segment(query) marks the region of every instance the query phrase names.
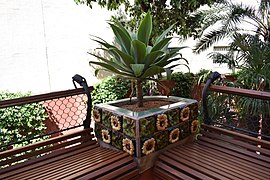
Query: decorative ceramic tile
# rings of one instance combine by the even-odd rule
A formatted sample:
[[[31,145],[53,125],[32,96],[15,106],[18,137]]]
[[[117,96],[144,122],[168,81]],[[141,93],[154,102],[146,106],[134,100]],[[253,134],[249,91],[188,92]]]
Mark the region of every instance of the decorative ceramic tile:
[[[94,109],[93,116],[95,120],[95,132],[98,139],[118,149],[126,152],[135,157],[139,158],[160,150],[164,149],[170,144],[176,143],[180,140],[185,138],[191,134],[196,132],[198,125],[197,117],[198,115],[197,111],[198,111],[197,101],[190,99],[175,97],[145,97],[145,99],[156,99],[154,98],[175,101],[175,103],[146,111],[140,112],[134,112],[115,106],[115,104],[126,101],[129,99],[116,101],[112,103],[97,105]]]
[[[183,121],[181,122],[188,121],[190,118],[190,108],[189,107],[185,107],[181,109],[180,112],[180,122]]]
[[[143,156],[148,155],[156,151],[156,141],[154,137],[149,137],[151,138],[141,138],[141,155]]]
[[[101,139],[101,125],[100,124],[96,122],[95,125],[95,135],[97,139]]]
[[[112,132],[112,145],[116,148],[120,150],[123,150],[123,134],[121,133],[116,132]]]
[[[140,137],[144,138],[147,137],[152,136],[154,134],[156,125],[155,122],[155,118],[153,115],[152,117],[144,118],[139,120],[140,128],[139,126],[140,130]]]
[[[128,136],[134,138],[136,137],[136,120],[131,119],[126,117],[124,117],[123,120],[123,133]]]
[[[180,131],[179,126],[175,126],[168,129],[168,139],[169,143],[175,143],[180,140],[180,136],[181,132]]]
[[[136,143],[135,139],[131,139],[128,137],[124,137],[122,141],[122,145],[123,151],[127,152],[128,154],[136,156]]]
[[[189,106],[190,107],[191,115],[191,119],[197,119],[198,117],[198,107],[197,103],[195,103]]]
[[[199,121],[197,120],[192,120],[188,123],[191,123],[189,124],[190,130],[190,132],[193,134],[197,133],[199,128]]]
[[[168,130],[164,130],[166,131],[162,131],[155,133],[154,138],[155,136],[156,142],[156,149],[159,150],[163,149],[164,148],[168,145],[169,136],[168,134]]]
[[[112,140],[112,135],[111,130],[105,127],[103,128],[101,128],[101,136],[100,140],[107,144],[111,144]]]
[[[183,139],[190,135],[189,122],[190,121],[185,121],[179,124],[181,125],[179,126],[180,128],[181,133],[180,131],[181,136],[180,139]]]
[[[102,114],[102,124],[108,128],[112,129],[111,128],[111,117],[112,113],[108,111],[104,111],[103,109]]]
[[[169,126],[169,124],[168,115],[165,113],[161,113],[163,114],[159,114],[156,116],[156,120],[155,124],[157,131],[162,131],[166,130]]]
[[[102,122],[102,109],[98,108],[94,108],[93,113],[93,119],[95,122],[102,123],[101,120]]]
[[[180,116],[180,110],[176,109],[174,109],[167,112],[169,122],[169,126],[174,126],[179,124]]]
[[[111,127],[113,131],[122,132],[123,126],[123,117],[116,114],[111,114],[110,120],[111,126]]]

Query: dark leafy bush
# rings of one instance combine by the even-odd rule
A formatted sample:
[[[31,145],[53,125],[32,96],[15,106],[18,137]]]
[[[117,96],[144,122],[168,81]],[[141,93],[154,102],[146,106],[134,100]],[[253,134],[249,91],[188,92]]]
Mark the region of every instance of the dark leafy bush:
[[[43,121],[46,119],[47,115],[42,105],[38,103],[32,103],[30,104],[25,104],[25,105],[9,107],[0,109],[0,145],[8,144],[12,142],[16,142],[25,140],[30,138],[41,134],[45,132],[46,127]],[[24,94],[20,93],[0,92],[0,100],[14,99],[20,97],[29,96],[31,93]],[[31,143],[28,141],[24,141],[23,143],[15,144],[14,143],[13,147],[18,147],[26,145]],[[33,142],[41,140],[39,139],[35,139]]]
[[[130,85],[130,80],[128,80],[114,76],[110,76],[102,80],[101,82],[94,86],[94,89],[92,93],[92,99],[93,105],[101,103],[105,103],[111,101],[121,99],[125,97],[131,86]]]
[[[194,82],[194,75],[192,73],[188,73],[176,72],[177,73],[173,73],[171,79],[175,81],[176,81],[175,87],[172,90],[172,95],[175,96],[183,97],[187,98],[191,98],[191,93]]]

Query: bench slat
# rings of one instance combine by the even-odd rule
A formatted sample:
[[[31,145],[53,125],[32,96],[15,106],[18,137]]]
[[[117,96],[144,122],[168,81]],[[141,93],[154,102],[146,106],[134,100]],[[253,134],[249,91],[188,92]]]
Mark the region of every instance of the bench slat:
[[[224,129],[223,129],[209,125],[203,124],[201,126],[202,128],[210,131],[215,132],[218,134],[224,134],[229,136],[234,137],[245,142],[248,142],[254,144],[263,146],[265,148],[270,149],[270,142],[265,140],[260,139],[253,137],[248,136],[246,135],[231,131]]]
[[[1,166],[22,160],[27,159],[31,159],[29,158],[35,157],[42,154],[57,150],[61,149],[65,149],[65,147],[75,144],[80,143],[93,138],[93,135],[89,136],[85,136],[78,138],[67,141],[62,142],[59,144],[55,144],[48,147],[44,147],[43,149],[34,151],[32,152],[26,153],[26,154],[15,157],[12,157],[12,159],[9,159],[2,162],[0,162],[0,166]]]
[[[13,149],[0,152],[0,159],[14,155],[20,153],[35,149],[41,147],[57,143],[75,137],[82,135],[86,135],[92,132],[94,130],[91,128],[87,129],[86,129],[78,131],[74,133],[69,134],[61,136],[55,137],[42,141],[32,144],[26,146]]]
[[[191,148],[194,149],[199,153],[199,155],[205,156],[207,158],[211,159],[211,158],[218,162],[222,165],[223,164],[233,168],[234,169],[236,169],[238,173],[243,174],[240,172],[244,172],[246,174],[253,175],[257,173],[258,175],[262,174],[266,174],[266,177],[270,176],[270,172],[268,172],[268,168],[263,167],[248,161],[243,160],[233,156],[229,155],[225,153],[221,153],[221,152],[207,147],[205,146],[199,145],[193,144],[195,145]]]
[[[270,150],[258,147],[258,146],[250,144],[247,143],[242,141],[233,139],[232,137],[226,136],[227,137],[223,136],[222,136],[218,134],[204,131],[202,131],[202,134],[207,137],[211,137],[213,139],[222,140],[226,142],[230,143],[237,146],[242,146],[242,147],[250,150],[259,152],[264,154],[270,156]]]
[[[251,176],[249,176],[244,173],[239,172],[237,171],[233,168],[223,163],[217,159],[209,157],[202,156],[199,152],[196,152],[192,151],[193,147],[193,145],[191,148],[185,149],[181,147],[181,149],[177,148],[178,149],[174,149],[176,153],[182,157],[184,157],[194,163],[199,163],[197,164],[201,165],[206,168],[215,172],[216,171],[220,173],[222,172],[222,175],[225,177],[232,179],[240,179],[244,177],[249,178],[251,178]]]
[[[260,169],[261,167],[262,166],[258,166],[254,167],[252,163],[243,162],[238,162],[239,159],[235,158],[231,156],[226,156],[226,154],[215,151],[213,153],[212,149],[207,148],[203,146],[201,146],[194,144],[193,146],[187,147],[184,146],[180,148],[183,153],[185,152],[185,156],[189,156],[190,158],[197,159],[201,159],[205,162],[209,162],[213,164],[217,169],[222,168],[221,170],[229,174],[233,174],[239,178],[243,177],[250,178],[254,177],[254,174],[257,174],[257,176],[261,175],[261,173],[266,175],[262,177],[269,177],[269,173],[266,172]],[[190,157],[191,152],[194,157]]]
[[[139,170],[137,168],[137,164],[134,162],[132,162],[132,163],[119,168],[110,173],[106,174],[100,178],[97,179],[104,180],[112,179],[117,178],[117,179],[132,178],[138,176],[139,172]],[[129,172],[127,175],[126,172]]]
[[[205,169],[203,170],[206,170],[206,173],[202,172],[201,173],[202,169],[199,171],[197,171],[198,166],[194,167],[195,166],[191,166],[191,164],[187,161],[178,156],[173,155],[168,153],[166,153],[159,156],[159,158],[160,160],[169,164],[169,166],[173,167],[177,169],[179,169],[183,172],[188,173],[186,174],[191,174],[196,178],[209,179],[213,179],[214,174]],[[216,175],[220,177],[222,176]],[[181,178],[181,177],[182,176],[178,177]]]
[[[270,158],[269,158],[265,156],[259,155],[254,152],[246,151],[248,150],[243,149],[233,146],[226,144],[223,142],[216,141],[205,137],[200,137],[199,135],[198,139],[200,140],[199,142],[203,141],[223,148],[224,149],[228,149],[232,151],[236,152],[239,158],[247,158],[251,161],[255,163],[260,163],[258,164],[263,165],[270,168],[269,161],[270,163]],[[240,156],[238,155],[242,155],[241,154],[246,156]]]
[[[90,179],[100,175],[100,173],[105,173],[106,171],[107,166],[112,163],[120,160],[124,158],[127,158],[128,160],[128,154],[124,153],[119,154],[119,155],[112,158],[110,156],[108,159],[101,161],[94,165],[85,169],[86,168],[79,170],[81,171],[77,173],[73,173],[70,177],[69,175],[66,179],[73,179],[79,177],[83,175],[87,175],[89,178]],[[65,179],[64,177],[63,179]],[[106,168],[103,168],[104,167]]]
[[[158,161],[155,166],[156,166],[155,170],[153,171],[158,174],[157,175],[158,177],[161,176],[161,179],[173,179],[180,178],[180,177],[182,178],[180,179],[191,180],[195,179],[185,174],[174,168],[173,167],[166,164],[161,161]]]

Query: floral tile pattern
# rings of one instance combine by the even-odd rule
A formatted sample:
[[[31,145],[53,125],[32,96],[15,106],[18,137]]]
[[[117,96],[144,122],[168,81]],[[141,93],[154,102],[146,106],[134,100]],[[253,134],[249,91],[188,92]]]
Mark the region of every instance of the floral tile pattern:
[[[124,117],[123,120],[123,133],[130,137],[135,138],[136,136],[136,120],[131,119],[126,117]]]
[[[111,112],[103,110],[102,111],[102,124],[108,128],[112,129],[111,128]]]
[[[117,113],[116,111],[109,108],[104,109],[101,107],[95,107],[93,113],[93,118],[95,121],[95,132],[97,139],[118,149],[126,152],[135,157],[142,157],[163,149],[169,145],[177,142],[189,136],[198,132],[199,123],[198,120],[198,106],[196,101],[187,99],[183,99],[186,100],[178,106],[173,106],[173,108],[164,109],[164,108],[157,112],[149,111],[149,113],[146,111],[142,113],[142,117],[130,117],[131,112],[123,113],[126,110],[121,111],[122,113]]]
[[[112,146],[113,146],[118,149],[121,150],[123,150],[122,142],[123,140],[123,134],[122,133],[114,132],[112,134]]]
[[[171,110],[167,112],[169,123],[170,126],[174,126],[178,124],[179,124],[180,114],[180,110],[178,109],[174,110]]]
[[[181,139],[183,139],[189,136],[190,135],[189,122],[187,121],[183,121],[185,122],[180,123],[179,129],[180,128]]]
[[[139,120],[140,128],[140,137],[147,137],[153,135],[155,131],[155,117],[151,116],[153,117],[144,118]]]
[[[159,150],[163,149],[164,148],[168,145],[168,139],[169,141],[168,136],[168,130],[164,131],[163,131],[155,133],[154,137],[156,140],[156,149]]]
[[[151,137],[149,138],[142,138],[141,141],[141,152],[142,156],[148,155],[156,151],[156,142],[155,138]]]

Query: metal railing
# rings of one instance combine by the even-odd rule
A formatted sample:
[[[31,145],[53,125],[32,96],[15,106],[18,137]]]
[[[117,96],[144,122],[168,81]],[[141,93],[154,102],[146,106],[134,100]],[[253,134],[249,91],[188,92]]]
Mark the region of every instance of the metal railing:
[[[267,140],[270,140],[270,92],[260,91],[251,90],[231,87],[215,85],[210,85],[215,81],[220,78],[220,73],[214,72],[209,78],[206,83],[203,90],[203,97],[202,101],[203,111],[203,120],[205,124],[211,124],[215,126],[218,126],[235,131],[252,136],[260,138]],[[244,102],[250,102],[250,104],[243,106]],[[254,108],[259,110],[254,114]]]
[[[37,116],[31,118],[36,118],[44,123],[45,127],[40,134],[34,133],[36,127],[31,128],[27,127],[26,128],[27,124],[21,125],[15,123],[5,129],[0,129],[0,136],[2,132],[2,137],[0,145],[0,151],[8,149],[15,147],[13,146],[18,147],[52,137],[54,137],[65,134],[68,131],[79,129],[88,128],[90,127],[91,119],[91,114],[92,104],[90,92],[93,90],[93,87],[88,87],[86,82],[84,78],[76,74],[72,79],[76,89],[49,93],[19,98],[0,101],[0,110],[4,110],[9,111],[9,109],[14,109],[19,110],[26,107],[25,113],[29,105],[34,104],[39,108],[43,109],[45,115],[41,118]],[[5,139],[4,131],[15,132],[10,134]],[[84,88],[76,88],[75,81],[81,86]],[[0,121],[4,121],[3,117],[0,114]],[[13,139],[17,141],[9,142]],[[25,118],[23,116],[18,118]],[[25,119],[21,120],[25,122]],[[13,130],[17,128],[19,130]]]

